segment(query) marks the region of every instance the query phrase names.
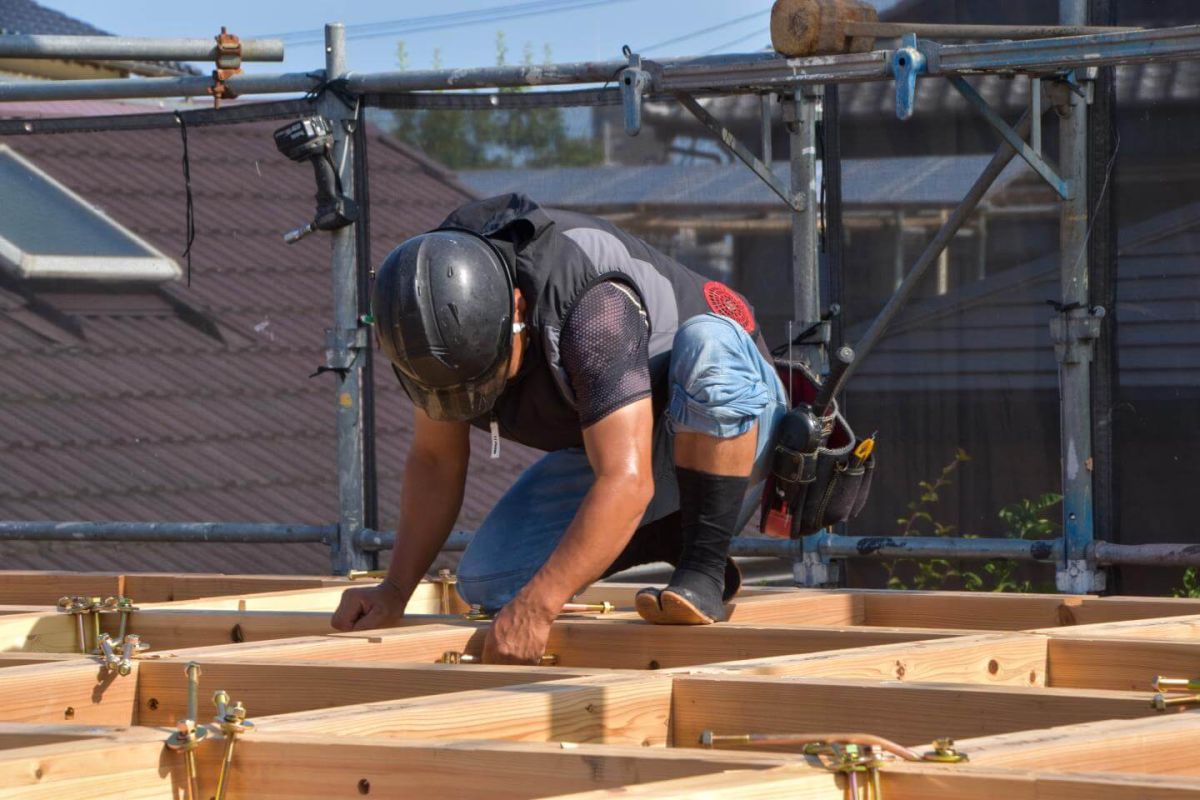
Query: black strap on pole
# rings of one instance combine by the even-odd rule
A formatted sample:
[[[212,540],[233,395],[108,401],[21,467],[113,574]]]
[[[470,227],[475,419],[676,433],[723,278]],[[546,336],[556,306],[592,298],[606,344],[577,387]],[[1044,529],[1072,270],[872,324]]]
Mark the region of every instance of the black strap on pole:
[[[186,197],[185,225],[186,233],[186,245],[182,254],[186,259],[186,284],[190,289],[192,266],[192,248],[195,238],[195,224],[194,205],[190,172],[190,162],[187,121],[177,112],[174,117],[180,131],[182,147],[182,168]]]

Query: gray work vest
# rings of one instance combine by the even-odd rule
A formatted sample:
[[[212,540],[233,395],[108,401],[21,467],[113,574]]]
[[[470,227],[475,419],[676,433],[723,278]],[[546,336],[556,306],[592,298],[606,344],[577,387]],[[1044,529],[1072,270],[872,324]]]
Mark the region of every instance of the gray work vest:
[[[501,437],[547,451],[584,445],[575,396],[560,359],[559,339],[563,323],[585,290],[601,281],[619,280],[636,292],[648,316],[650,373],[656,430],[654,452],[656,484],[668,477],[675,484],[670,452],[661,453],[661,417],[669,399],[668,370],[674,336],[680,324],[693,316],[714,311],[737,320],[751,334],[766,357],[770,359],[747,300],[723,284],[705,278],[602,219],[575,212],[540,207],[524,194],[508,194],[473,202],[454,211],[439,227],[464,229],[489,238],[503,254],[525,299],[529,349],[518,374],[509,380],[490,415],[472,420],[472,424],[486,430],[494,417]]]

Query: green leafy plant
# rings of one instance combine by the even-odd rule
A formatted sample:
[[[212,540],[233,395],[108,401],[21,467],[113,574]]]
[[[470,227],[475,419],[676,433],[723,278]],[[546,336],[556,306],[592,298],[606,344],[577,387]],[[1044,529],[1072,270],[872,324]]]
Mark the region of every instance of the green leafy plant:
[[[888,588],[929,590],[959,588],[970,591],[1029,592],[1053,589],[1034,584],[1033,580],[1018,577],[1019,563],[1010,559],[994,559],[984,562],[977,571],[963,568],[961,563],[948,559],[939,558],[926,560],[900,559],[884,564]],[[955,535],[955,527],[938,520],[935,513],[945,490],[952,485],[955,474],[971,457],[960,447],[935,480],[918,482],[918,496],[907,504],[908,515],[897,520],[900,537],[917,535],[945,537]],[[1059,526],[1047,512],[1062,501],[1061,494],[1045,493],[1037,497],[1019,500],[1000,509],[996,514],[1004,526],[1004,537],[1033,540],[1051,538],[1058,534]],[[973,534],[964,534],[962,538],[979,538]]]
[[[1182,577],[1182,586],[1173,588],[1171,592],[1171,597],[1190,598],[1200,598],[1200,575],[1195,567],[1188,567]]]

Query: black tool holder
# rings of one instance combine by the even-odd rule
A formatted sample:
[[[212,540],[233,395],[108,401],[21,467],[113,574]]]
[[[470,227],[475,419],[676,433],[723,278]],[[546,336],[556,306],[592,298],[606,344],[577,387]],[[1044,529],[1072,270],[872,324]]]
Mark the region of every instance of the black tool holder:
[[[832,371],[823,384],[806,363],[776,360],[775,366],[792,399],[792,407],[777,428],[772,465],[763,494],[759,530],[771,536],[798,538],[854,517],[861,512],[869,493],[875,464],[874,451],[862,459],[854,455],[859,441],[838,408],[836,397],[854,360],[854,351],[844,346],[834,354]]]
[[[359,218],[359,210],[353,199],[345,195],[339,174],[333,159],[333,138],[328,120],[320,116],[309,116],[277,129],[274,133],[275,146],[282,154],[297,162],[310,161],[313,167],[317,186],[316,198],[317,210],[312,221],[284,235],[284,240],[291,245],[316,230],[333,231],[351,224]]]

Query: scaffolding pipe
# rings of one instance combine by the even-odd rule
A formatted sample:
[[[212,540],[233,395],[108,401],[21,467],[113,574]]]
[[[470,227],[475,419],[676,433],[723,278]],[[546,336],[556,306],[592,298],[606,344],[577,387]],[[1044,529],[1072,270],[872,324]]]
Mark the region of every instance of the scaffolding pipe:
[[[205,76],[159,78],[35,81],[0,82],[0,102],[24,102],[78,100],[104,100],[148,98],[204,97],[209,95],[214,83],[211,77]],[[256,75],[236,75],[223,82],[229,91],[238,96],[261,94],[302,93],[316,88],[323,80],[324,72],[319,70],[311,73],[291,73]]]
[[[188,61],[215,61],[220,54],[214,38],[145,38],[105,36],[26,35],[14,34],[0,37],[0,58],[41,59],[57,59],[87,61],[107,60]],[[284,58],[284,43],[278,39],[251,39],[240,41],[240,57],[242,62],[281,62]]]
[[[1200,25],[1060,38],[944,46],[921,42],[937,55],[929,75],[972,74],[981,71],[1014,71],[1038,74],[1094,66],[1196,58],[1200,53]],[[768,52],[654,60],[657,71],[653,89],[660,92],[717,90],[734,93],[786,90],[801,85],[883,80],[891,78],[891,50],[879,50],[866,53],[789,59]],[[399,71],[346,75],[346,90],[359,94],[608,83],[629,63],[624,60],[441,70]],[[30,101],[205,96],[213,82],[207,77],[0,82],[0,101]],[[230,92],[240,95],[305,92],[319,85],[324,73],[320,72],[233,76],[225,82]]]
[[[0,521],[0,541],[135,542],[225,544],[331,544],[337,537],[338,526],[279,523],[221,522],[39,521]],[[896,536],[843,536],[822,533],[817,544],[820,556],[852,559],[915,558],[983,559],[1004,558],[1021,561],[1053,562],[1061,557],[1061,539],[1039,540]],[[1176,543],[1125,545],[1097,541],[1089,551],[1096,563],[1153,566],[1200,566],[1200,544]],[[754,536],[739,536],[732,541],[731,554],[741,557],[773,557],[793,559],[802,552],[802,541]],[[357,546],[368,553],[392,548],[395,532],[363,529],[355,537]],[[453,552],[465,551],[474,533],[461,530],[451,533],[442,550]]]
[[[153,542],[224,543],[309,543],[330,544],[336,536],[337,526],[326,525],[256,523],[170,522],[0,521],[0,541]]]

